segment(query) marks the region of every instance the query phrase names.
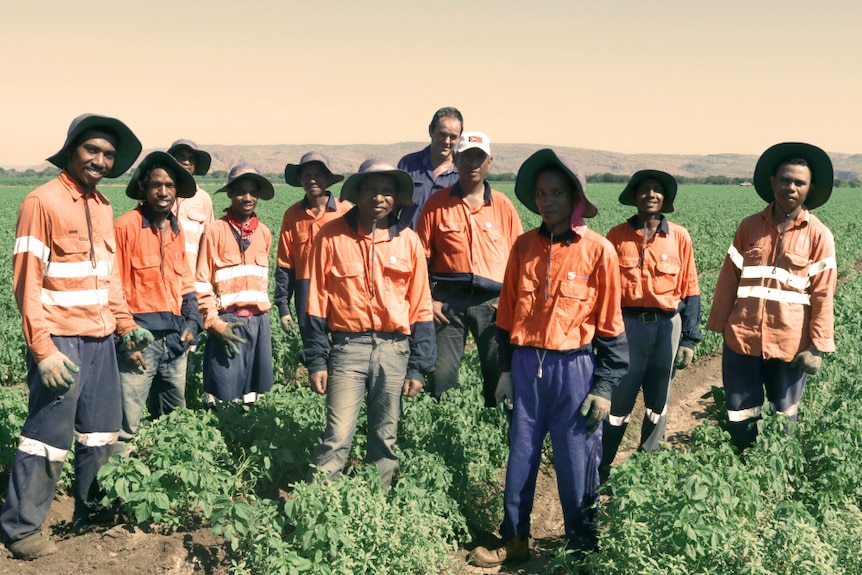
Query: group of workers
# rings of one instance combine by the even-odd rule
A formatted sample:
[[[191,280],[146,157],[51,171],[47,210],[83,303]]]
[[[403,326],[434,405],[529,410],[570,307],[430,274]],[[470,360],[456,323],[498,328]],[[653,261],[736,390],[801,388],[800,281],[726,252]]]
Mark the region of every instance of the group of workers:
[[[618,198],[637,212],[603,237],[586,225],[599,211],[586,195],[586,175],[574,160],[547,148],[534,153],[519,167],[515,198],[542,219],[538,228],[525,232],[513,203],[486,181],[493,158],[488,134],[464,130],[462,113],[450,106],[436,111],[429,126],[430,145],[393,163],[371,157],[345,180],[323,153],[312,151],[284,169],[285,183],[304,189],[305,196],[285,212],[278,240],[274,301],[283,331],[299,329],[311,389],[326,396],[326,425],[313,451],[308,480],[335,480],[346,465],[363,400],[368,406],[367,460],[388,487],[398,467],[395,446],[402,399],[426,390],[440,401],[456,385],[468,335],[475,341],[481,367],[485,408],[499,406],[509,419],[509,449],[500,546],[475,548],[469,560],[482,568],[529,559],[530,518],[544,437],[550,434],[568,545],[579,553],[595,549],[594,505],[600,483],[607,479],[639,392],[645,404],[639,450],[654,451],[664,438],[669,394],[675,371],[691,364],[700,335],[701,302],[692,241],[686,229],[669,221],[678,189],[674,176],[656,169],[636,171]],[[74,525],[87,526],[103,513],[95,474],[114,452],[126,455],[146,407],[155,417],[184,406],[188,357],[203,330],[208,334],[203,353],[204,405],[230,401],[254,402],[274,385],[268,287],[271,232],[254,213],[258,201],[273,198],[274,185],[250,166],[234,166],[223,189],[231,203],[222,218],[214,220],[212,200],[192,176],[206,174],[212,158],[191,140],[178,140],[165,152],[151,152],[137,166],[125,192],[140,204],[116,220],[97,183],[130,170],[142,148],[130,129],[117,119],[87,114],[72,121],[64,146],[48,160],[63,172],[28,195],[20,207],[14,255],[14,285],[28,348],[30,402],[0,519],[0,535],[15,558],[32,559],[55,552],[57,546],[41,532],[66,454],[75,441]],[[834,351],[832,302],[837,280],[832,234],[810,211],[826,202],[832,190],[832,161],[819,147],[801,143],[781,143],[766,150],[755,167],[754,186],[768,207],[741,222],[723,265],[706,327],[724,335],[722,369],[732,441],[741,450],[752,444],[765,401],[794,420],[807,376],[818,371],[822,353]],[[328,189],[343,180],[339,200]]]

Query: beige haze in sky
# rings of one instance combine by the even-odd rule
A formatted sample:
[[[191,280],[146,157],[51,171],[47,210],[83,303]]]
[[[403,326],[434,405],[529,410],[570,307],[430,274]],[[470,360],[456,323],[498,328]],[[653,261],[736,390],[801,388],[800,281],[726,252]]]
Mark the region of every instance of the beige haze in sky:
[[[474,0],[426,2],[380,0],[252,1],[199,0],[98,3],[0,0],[4,23],[0,41],[0,60],[4,77],[0,115],[0,167],[35,166],[60,148],[71,118],[86,111],[119,117],[134,130],[146,148],[165,148],[176,138],[190,138],[201,144],[377,144],[427,140],[427,125],[435,109],[452,104],[464,113],[466,129],[484,131],[496,142],[570,146],[628,153],[759,153],[776,141],[805,140],[832,152],[860,153],[862,3],[855,1],[670,0],[638,1]]]

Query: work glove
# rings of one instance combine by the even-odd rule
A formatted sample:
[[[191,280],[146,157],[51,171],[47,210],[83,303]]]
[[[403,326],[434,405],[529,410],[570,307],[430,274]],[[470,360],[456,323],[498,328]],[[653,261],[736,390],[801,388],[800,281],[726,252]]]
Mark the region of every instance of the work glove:
[[[611,403],[609,399],[590,393],[585,399],[580,408],[580,413],[587,418],[587,434],[590,435],[597,429],[600,423],[606,419],[609,415]]]
[[[280,317],[280,324],[281,328],[284,332],[288,333],[292,332],[295,324],[291,315],[290,314],[286,314]]]
[[[513,408],[513,385],[511,372],[502,372],[499,377],[495,393],[496,403],[502,414],[507,415]]]
[[[808,350],[804,350],[798,353],[791,362],[791,367],[798,369],[808,374],[813,375],[817,373],[821,365],[821,353],[812,347]]]
[[[679,346],[675,361],[675,365],[677,369],[684,369],[688,367],[691,363],[693,359],[694,354],[694,350],[690,348],[682,346]]]
[[[137,327],[124,335],[121,340],[121,344],[123,349],[128,352],[142,351],[151,343],[154,341],[154,337],[150,331],[141,327]]]
[[[239,348],[237,344],[243,344],[247,343],[247,340],[238,336],[233,333],[233,330],[242,327],[241,323],[236,322],[234,323],[226,323],[222,331],[215,331],[215,335],[217,336],[221,343],[227,356],[232,358],[239,354]]]
[[[71,361],[66,355],[59,351],[57,351],[37,363],[37,367],[43,385],[49,390],[56,393],[62,393],[69,389],[74,380],[72,373],[78,373],[81,369]]]

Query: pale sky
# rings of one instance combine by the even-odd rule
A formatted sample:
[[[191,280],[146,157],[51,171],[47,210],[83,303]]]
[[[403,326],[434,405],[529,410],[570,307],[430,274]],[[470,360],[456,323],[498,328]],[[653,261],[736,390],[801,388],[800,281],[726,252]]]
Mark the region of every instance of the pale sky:
[[[486,131],[492,142],[569,146],[627,153],[759,153],[778,141],[803,140],[838,153],[862,153],[862,31],[862,3],[857,0],[723,0],[474,0],[422,2],[407,0],[228,1],[214,0],[90,2],[1,0],[0,167],[37,165],[60,148],[71,120],[83,111],[119,117],[134,130],[146,148],[165,148],[176,138],[190,138],[201,144],[378,144],[428,140],[427,126],[435,109],[451,104],[464,113],[466,130]]]

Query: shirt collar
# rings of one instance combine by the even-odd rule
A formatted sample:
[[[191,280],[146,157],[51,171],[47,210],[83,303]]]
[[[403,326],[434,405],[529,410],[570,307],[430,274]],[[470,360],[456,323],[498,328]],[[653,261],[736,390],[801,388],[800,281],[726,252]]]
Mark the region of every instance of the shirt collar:
[[[336,211],[337,209],[336,200],[330,191],[326,190],[325,193],[327,195],[326,210],[329,211]],[[310,209],[307,196],[304,195],[301,201],[303,209]]]
[[[153,216],[152,208],[145,201],[137,208],[140,210],[142,217],[142,228],[152,227],[158,229],[155,223],[155,219]],[[175,235],[179,235],[179,226],[177,220],[172,211],[170,211],[166,217],[170,224],[172,230]]]
[[[483,196],[485,205],[490,205],[491,203],[492,197],[490,184],[486,181],[483,181],[484,188],[484,192]],[[459,182],[457,182],[451,187],[450,196],[457,196],[463,198],[464,194]]]
[[[669,228],[668,221],[663,215],[659,214],[660,219],[660,223],[658,227],[658,231],[665,234],[669,234]],[[638,219],[638,215],[636,214],[626,221],[631,225],[633,229],[637,230],[641,229]]]

